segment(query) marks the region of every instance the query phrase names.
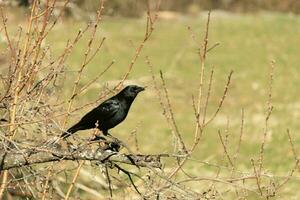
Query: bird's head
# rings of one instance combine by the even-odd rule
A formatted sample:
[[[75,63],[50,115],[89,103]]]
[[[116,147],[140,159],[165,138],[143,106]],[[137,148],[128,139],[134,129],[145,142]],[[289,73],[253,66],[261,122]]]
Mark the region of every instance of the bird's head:
[[[121,94],[126,98],[132,98],[134,99],[137,95],[140,92],[146,89],[143,87],[142,87],[135,85],[130,85],[126,87],[119,93]]]

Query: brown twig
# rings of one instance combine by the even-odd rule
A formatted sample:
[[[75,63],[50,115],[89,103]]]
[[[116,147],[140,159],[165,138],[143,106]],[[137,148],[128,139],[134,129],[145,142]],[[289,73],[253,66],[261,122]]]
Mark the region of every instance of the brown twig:
[[[263,137],[260,150],[259,161],[259,168],[258,170],[259,174],[260,174],[263,167],[264,158],[265,142],[266,144],[267,135],[269,131],[269,120],[273,110],[272,99],[272,90],[273,86],[274,74],[275,63],[276,62],[272,61],[270,66],[269,85],[268,99],[267,102],[267,108],[265,120],[265,125],[263,135]]]
[[[173,129],[172,129],[180,145],[180,151],[184,152],[182,153],[187,153],[187,150],[182,137],[180,132],[179,131],[177,124],[174,117],[174,113],[172,108],[169,96],[165,81],[163,75],[162,71],[160,71],[160,76],[162,83],[162,84],[164,91],[165,97],[167,102],[168,110],[172,124]]]
[[[251,158],[251,163],[253,167],[254,174],[255,174],[256,183],[261,196],[263,196],[262,187],[261,189],[260,180],[260,175],[258,171],[255,166],[254,160],[252,159]]]
[[[224,151],[225,154],[231,166],[233,167],[234,165],[228,152],[226,143],[225,143],[221,134],[220,130],[218,130],[218,132],[219,138],[223,147]]]

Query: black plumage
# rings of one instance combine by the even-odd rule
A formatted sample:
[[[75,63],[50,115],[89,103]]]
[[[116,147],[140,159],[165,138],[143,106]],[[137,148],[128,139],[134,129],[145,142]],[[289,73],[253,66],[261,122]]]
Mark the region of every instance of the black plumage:
[[[98,128],[105,135],[109,135],[108,130],[114,127],[120,123],[125,119],[127,115],[131,105],[138,93],[144,90],[145,88],[134,85],[129,85],[116,95],[108,99],[82,117],[80,121],[71,127],[65,132],[60,136],[63,138],[67,138],[72,134],[80,130],[84,130],[94,128]]]

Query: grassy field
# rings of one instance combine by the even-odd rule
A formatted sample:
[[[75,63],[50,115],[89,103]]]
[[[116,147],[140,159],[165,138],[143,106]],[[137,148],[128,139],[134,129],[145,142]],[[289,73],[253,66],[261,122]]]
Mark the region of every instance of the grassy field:
[[[286,14],[264,13],[253,15],[241,15],[216,12],[212,12],[211,23],[209,34],[209,47],[219,41],[220,45],[208,54],[207,63],[207,78],[210,70],[213,66],[215,70],[211,100],[208,109],[208,115],[212,114],[216,109],[230,70],[234,70],[233,78],[228,95],[223,108],[212,124],[206,130],[201,142],[193,158],[225,166],[223,148],[218,136],[218,129],[224,134],[228,123],[229,154],[233,155],[237,145],[241,120],[241,109],[245,110],[245,130],[237,166],[240,171],[252,173],[253,169],[250,159],[257,159],[259,155],[259,150],[263,136],[264,121],[267,105],[269,72],[271,60],[276,61],[273,88],[273,100],[274,110],[270,119],[270,130],[268,134],[265,152],[265,172],[279,176],[286,176],[295,165],[293,156],[286,132],[289,127],[296,149],[300,148],[299,124],[300,112],[299,78],[300,74],[299,58],[300,30],[300,17]],[[198,17],[180,17],[173,20],[159,20],[152,36],[146,45],[131,74],[129,79],[138,84],[148,86],[147,90],[137,98],[126,121],[111,131],[114,136],[127,140],[130,132],[136,129],[141,153],[162,153],[172,151],[172,135],[164,117],[151,81],[151,75],[144,58],[148,55],[158,76],[159,69],[163,71],[178,126],[187,144],[192,144],[193,138],[195,119],[192,103],[192,95],[196,95],[199,82],[200,66],[197,51],[198,46],[203,37],[206,15]],[[114,59],[115,63],[102,79],[93,86],[83,95],[76,99],[77,106],[98,97],[100,87],[107,82],[119,80],[126,71],[135,52],[133,45],[137,45],[143,38],[145,23],[144,19],[104,18],[97,36],[99,40],[105,35],[106,39],[104,47],[87,68],[81,84],[91,79]],[[58,55],[63,49],[67,39],[74,37],[79,29],[86,23],[67,20],[58,24],[48,38],[46,43],[51,44],[54,55]],[[81,65],[87,40],[83,40],[75,47],[67,61],[68,69],[76,71]],[[277,199],[298,199],[300,195],[299,189],[300,183],[300,175],[298,171]],[[204,174],[208,176],[216,173],[216,168],[191,161],[185,168],[192,175]],[[196,36],[198,44],[192,39],[188,26],[192,29]],[[68,122],[71,124],[80,118],[84,111]],[[128,143],[133,146],[135,141],[129,139]],[[68,89],[64,94],[66,98],[69,94]],[[206,187],[200,184],[191,187]],[[250,194],[249,198],[257,199]],[[225,168],[224,174],[229,173]]]

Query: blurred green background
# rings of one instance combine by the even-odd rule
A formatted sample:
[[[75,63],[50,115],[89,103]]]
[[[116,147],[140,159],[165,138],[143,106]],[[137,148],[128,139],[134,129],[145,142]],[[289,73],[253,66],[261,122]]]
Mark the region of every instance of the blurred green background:
[[[273,100],[274,110],[270,120],[270,130],[268,134],[265,153],[265,171],[284,177],[295,165],[286,130],[290,129],[296,149],[300,148],[299,122],[300,112],[299,78],[300,74],[299,58],[300,36],[300,16],[296,14],[300,9],[300,3],[296,1],[267,0],[263,1],[253,0],[175,1],[167,0],[162,2],[162,12],[152,36],[146,44],[129,78],[133,82],[150,87],[137,98],[125,122],[113,129],[110,133],[127,141],[130,132],[136,130],[141,153],[162,153],[172,151],[173,137],[163,116],[145,59],[148,55],[158,79],[159,70],[163,71],[177,122],[187,144],[192,144],[195,120],[192,104],[192,95],[196,95],[199,82],[200,66],[197,52],[203,37],[207,13],[205,9],[219,9],[212,11],[209,33],[209,47],[218,42],[221,44],[209,53],[207,59],[206,83],[210,69],[214,67],[213,89],[208,110],[208,117],[215,112],[230,70],[234,70],[232,83],[223,108],[211,125],[206,130],[202,140],[194,155],[196,159],[225,165],[222,145],[218,137],[218,129],[223,133],[229,123],[228,138],[229,152],[232,156],[237,148],[241,118],[241,110],[245,109],[245,130],[238,162],[238,170],[250,173],[254,172],[249,158],[258,158],[263,132],[268,92],[270,61],[275,60],[275,69],[273,89]],[[107,38],[103,47],[95,58],[88,66],[82,80],[82,85],[104,69],[113,60],[117,61],[98,83],[93,86],[83,95],[76,99],[76,106],[95,99],[104,83],[119,80],[126,71],[135,52],[135,48],[143,39],[145,27],[145,1],[106,1],[106,15],[100,25],[97,40],[105,36]],[[46,40],[46,44],[51,46],[53,55],[58,55],[62,52],[67,40],[75,37],[79,29],[85,27],[87,16],[95,14],[96,1],[76,1],[76,5],[80,8],[80,17],[76,18],[72,13],[57,24]],[[76,45],[67,61],[68,70],[79,69],[83,59],[88,37],[86,37]],[[281,193],[288,199],[300,197],[299,186],[299,179],[295,177]],[[191,162],[184,168],[193,175],[214,173],[217,169]],[[10,23],[25,24],[24,16],[27,12],[27,8],[18,8],[20,12],[10,10],[9,15],[12,16]],[[75,115],[68,125],[78,120],[89,108]],[[193,41],[188,26],[192,29],[197,41]],[[67,98],[71,90],[66,90],[63,95]],[[134,141],[129,138],[128,143],[134,147]],[[10,27],[13,32],[16,27]]]

